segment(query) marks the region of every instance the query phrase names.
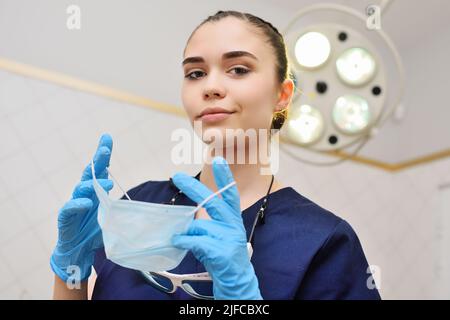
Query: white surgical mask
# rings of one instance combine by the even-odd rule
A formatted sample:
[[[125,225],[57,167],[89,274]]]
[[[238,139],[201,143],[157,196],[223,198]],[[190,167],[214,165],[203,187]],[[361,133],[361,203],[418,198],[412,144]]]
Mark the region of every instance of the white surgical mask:
[[[218,194],[237,183],[234,181],[203,200],[198,206],[168,205],[131,200],[111,199],[97,181],[93,163],[91,163],[94,190],[99,200],[98,221],[102,231],[105,251],[107,258],[117,264],[127,268],[156,272],[170,270],[178,266],[187,254],[187,250],[179,249],[171,245],[171,239],[174,234],[185,233],[193,219],[195,214],[205,203]]]

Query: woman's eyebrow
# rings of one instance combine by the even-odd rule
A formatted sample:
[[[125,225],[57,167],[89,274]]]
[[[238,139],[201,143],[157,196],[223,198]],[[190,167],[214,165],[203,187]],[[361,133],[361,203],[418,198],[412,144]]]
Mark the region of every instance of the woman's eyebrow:
[[[245,56],[258,60],[255,55],[251,54],[250,52],[244,51],[232,51],[230,52],[224,53],[222,56],[222,60],[230,59]],[[201,57],[197,56],[195,57],[189,57],[183,60],[182,65],[183,67],[185,64],[192,63],[202,63],[206,61]]]

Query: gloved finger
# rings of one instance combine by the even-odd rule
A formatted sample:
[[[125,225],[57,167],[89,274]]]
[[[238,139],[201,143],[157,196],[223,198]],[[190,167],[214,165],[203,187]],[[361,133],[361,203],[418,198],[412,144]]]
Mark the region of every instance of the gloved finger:
[[[109,164],[111,153],[110,149],[108,149],[108,148],[103,146],[99,148],[93,160],[95,173],[97,178],[106,178],[108,177],[108,173],[106,169],[106,167],[110,165]],[[86,166],[82,176],[81,181],[84,181],[92,179],[91,164],[91,163]]]
[[[60,210],[58,217],[58,222],[65,223],[78,215],[82,213],[85,213],[90,210],[93,204],[92,200],[91,200],[87,198],[80,198],[76,199],[73,199],[65,203],[65,204]]]
[[[61,209],[58,215],[58,219],[59,241],[70,241],[75,236],[79,229],[77,221],[81,221],[80,215],[84,215],[88,213],[91,209],[93,205],[92,199],[84,198],[80,198],[76,199],[73,199],[67,202]]]
[[[103,134],[100,139],[96,152],[93,159],[95,172],[97,178],[107,178],[107,173],[106,169],[109,165],[113,145],[112,138],[109,134]],[[91,166],[92,165],[88,164],[82,174],[81,181],[92,179]]]
[[[224,187],[230,183],[234,181],[232,173],[226,161],[223,157],[215,157],[213,160],[212,166],[215,180],[217,188],[220,189]],[[236,184],[221,193],[222,197],[227,204],[232,208],[233,208],[235,213],[240,215],[241,217],[240,200],[239,193]]]
[[[200,262],[204,262],[205,259],[212,258],[221,252],[220,246],[212,239],[208,236],[203,235],[199,236],[177,235],[172,236],[172,245],[180,249],[190,250],[194,255]]]
[[[221,222],[211,220],[201,219],[194,219],[190,224],[188,229],[185,234],[189,236],[196,236],[205,235],[209,236],[213,238],[219,238],[226,233],[226,225]]]
[[[194,244],[191,240],[191,236],[190,236],[183,234],[175,234],[177,235],[173,235],[171,239],[171,244],[178,249],[191,250]]]
[[[93,180],[87,180],[85,181],[81,181],[75,188],[72,194],[72,199],[83,198],[91,198],[94,196],[95,192],[93,186]],[[108,192],[113,188],[113,181],[108,179],[100,179],[98,180],[97,180],[104,190]]]
[[[172,179],[173,183],[188,197],[195,202],[199,203],[214,193],[203,184],[193,177],[190,176],[183,173],[176,173]],[[234,219],[227,211],[232,210],[223,199],[220,198],[216,195],[202,206],[206,208],[209,215],[215,220],[221,221],[225,221],[231,223]]]

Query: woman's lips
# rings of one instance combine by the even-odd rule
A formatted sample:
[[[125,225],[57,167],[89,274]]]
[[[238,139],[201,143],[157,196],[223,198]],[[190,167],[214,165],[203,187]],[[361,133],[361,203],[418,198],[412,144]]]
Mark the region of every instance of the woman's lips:
[[[219,122],[227,118],[235,112],[220,112],[218,113],[212,113],[206,114],[201,117],[200,118],[201,121],[205,123],[212,123]]]

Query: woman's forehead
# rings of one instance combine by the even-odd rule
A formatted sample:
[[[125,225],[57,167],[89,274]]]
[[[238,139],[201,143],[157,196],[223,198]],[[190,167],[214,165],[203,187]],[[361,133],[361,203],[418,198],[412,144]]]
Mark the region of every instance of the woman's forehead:
[[[263,60],[269,49],[268,47],[257,32],[255,27],[250,26],[247,22],[234,18],[233,19],[225,18],[219,21],[206,23],[196,30],[189,42],[184,53],[185,57],[196,56],[204,56],[205,60],[209,57],[220,58],[224,53],[232,51],[246,51],[251,53],[256,56],[259,60]]]

